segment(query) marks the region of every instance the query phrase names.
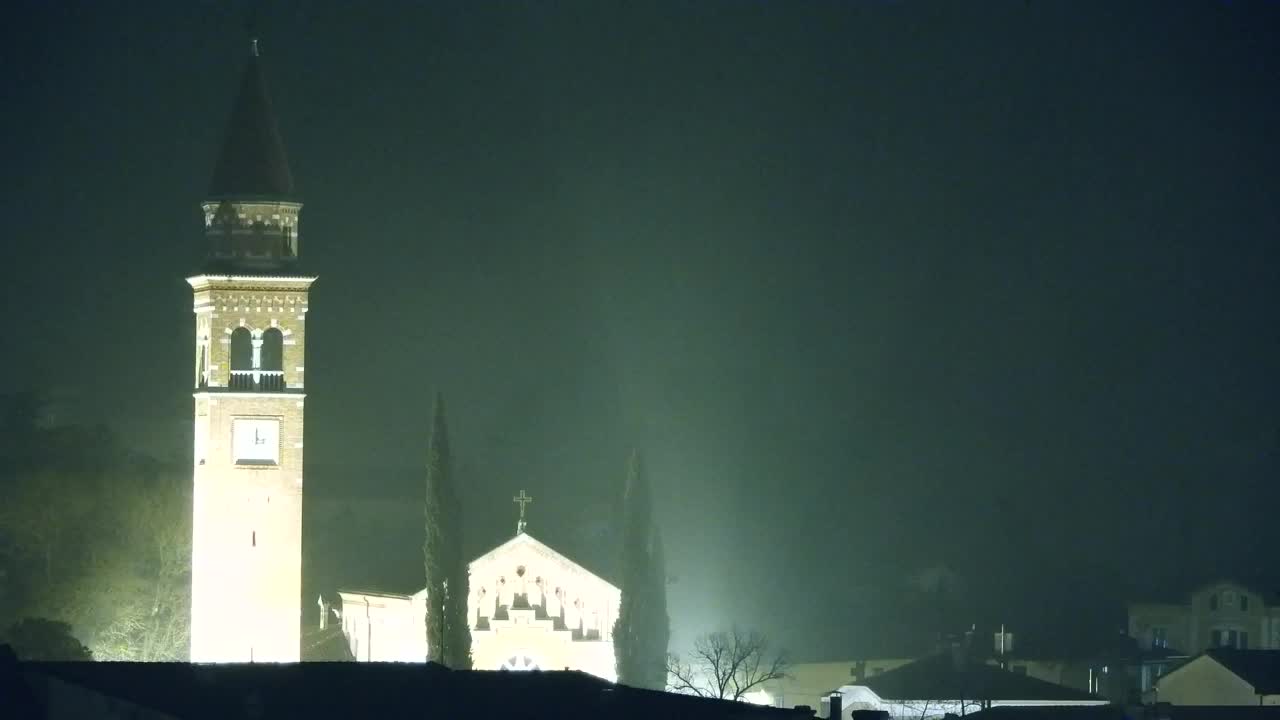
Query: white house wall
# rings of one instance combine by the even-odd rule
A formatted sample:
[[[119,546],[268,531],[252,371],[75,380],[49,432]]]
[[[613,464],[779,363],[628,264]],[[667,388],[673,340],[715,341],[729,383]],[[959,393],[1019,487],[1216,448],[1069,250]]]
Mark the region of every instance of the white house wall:
[[[893,720],[930,720],[943,717],[948,714],[963,715],[981,709],[983,702],[975,700],[935,700],[883,699],[867,686],[842,686],[839,690],[842,697],[842,720],[851,720],[853,710],[876,710],[888,712]],[[986,707],[1042,707],[1107,705],[1107,700],[1054,701],[1036,700],[1001,700],[987,702]],[[820,704],[818,715],[824,717],[830,715],[829,699],[823,698]]]
[[[424,662],[426,658],[425,621],[425,603],[417,596],[399,596],[341,592],[343,630],[353,657],[358,661],[391,662]]]
[[[1259,698],[1251,685],[1208,655],[1202,655],[1160,679],[1157,684],[1156,699],[1160,702],[1166,702],[1176,705],[1210,705],[1235,706],[1260,704]]]

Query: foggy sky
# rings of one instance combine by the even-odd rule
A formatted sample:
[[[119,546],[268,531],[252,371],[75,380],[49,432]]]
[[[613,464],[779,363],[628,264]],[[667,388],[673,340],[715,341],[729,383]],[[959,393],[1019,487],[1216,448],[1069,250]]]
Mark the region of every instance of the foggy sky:
[[[432,393],[446,394],[472,550],[478,554],[513,532],[515,490],[532,493],[530,532],[572,555],[587,555],[632,446],[646,450],[668,554],[675,642],[731,620],[768,631],[800,659],[837,658],[894,645],[910,615],[899,602],[909,575],[946,564],[967,580],[974,622],[1003,622],[1049,634],[1119,626],[1123,601],[1178,592],[1223,575],[1280,588],[1272,557],[1277,468],[1277,241],[1280,237],[1280,5],[1268,2],[1135,3],[1015,2],[316,3],[270,2],[258,17],[265,71],[300,194],[302,267],[318,275],[308,317],[307,497],[418,497]],[[186,277],[203,254],[199,211],[247,49],[241,10],[212,2],[142,5],[25,3],[3,31],[4,257],[0,289],[9,322],[0,362],[6,390],[37,386],[65,399],[71,418],[111,422],[134,446],[167,457],[189,457],[193,320]],[[369,552],[420,562],[419,536]]]

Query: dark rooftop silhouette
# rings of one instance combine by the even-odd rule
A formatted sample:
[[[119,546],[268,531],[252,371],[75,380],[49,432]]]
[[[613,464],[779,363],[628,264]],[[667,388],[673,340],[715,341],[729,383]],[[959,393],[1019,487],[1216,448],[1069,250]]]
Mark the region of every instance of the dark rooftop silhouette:
[[[65,708],[81,690],[180,718],[301,717],[305,718],[420,716],[455,718],[518,717],[527,720],[542,718],[700,718],[762,720],[812,717],[809,710],[780,709],[620,686],[577,671],[530,672],[454,671],[436,664],[320,662],[295,664],[201,665],[170,663],[14,663],[0,669],[0,684],[16,669],[44,705],[57,693],[70,694],[59,700]]]
[[[958,667],[949,653],[940,653],[874,676],[862,683],[884,699],[939,700],[953,700],[959,698],[971,698],[977,700],[1047,700],[1065,701],[1102,699],[1088,693],[1005,670],[985,663],[973,662]]]

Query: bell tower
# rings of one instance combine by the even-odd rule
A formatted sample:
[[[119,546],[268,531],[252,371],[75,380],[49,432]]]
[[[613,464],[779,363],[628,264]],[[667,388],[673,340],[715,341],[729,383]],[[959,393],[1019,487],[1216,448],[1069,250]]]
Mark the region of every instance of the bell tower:
[[[309,289],[315,278],[298,271],[300,207],[265,83],[254,39],[207,197],[202,205],[208,255],[199,273],[187,279],[193,290],[196,325],[194,363],[194,473],[191,634],[192,662],[297,662],[300,656],[301,556],[306,321]]]

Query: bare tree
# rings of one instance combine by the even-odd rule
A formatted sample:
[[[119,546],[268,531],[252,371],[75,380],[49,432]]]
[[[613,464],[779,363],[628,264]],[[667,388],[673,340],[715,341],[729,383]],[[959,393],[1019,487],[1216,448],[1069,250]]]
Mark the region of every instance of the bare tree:
[[[122,502],[115,503],[110,515],[118,524],[118,536],[99,561],[87,569],[81,584],[91,595],[91,603],[95,608],[95,632],[91,645],[96,659],[143,661],[186,661],[189,647],[189,605],[191,550],[191,529],[185,509],[191,503],[180,481],[161,481],[145,492],[141,487],[124,496]]]
[[[0,532],[17,551],[11,561],[16,581],[0,625],[25,617],[42,617],[69,625],[83,638],[97,660],[183,661],[187,659],[191,547],[189,482],[167,474],[153,475],[132,466],[112,466],[104,459],[104,467],[91,472],[60,468],[44,469],[0,479],[15,488],[12,504],[0,503]]]
[[[784,652],[771,652],[767,638],[758,631],[743,631],[735,627],[728,631],[717,631],[700,637],[695,641],[693,650],[685,660],[674,654],[669,654],[667,662],[668,689],[674,692],[739,701],[768,682],[785,678],[789,663]]]
[[[929,700],[911,701],[904,700],[891,703],[890,716],[896,718],[914,718],[918,720],[927,720],[940,714]]]
[[[936,699],[906,700],[887,700],[890,717],[902,720],[935,720],[949,715],[958,715],[963,716],[985,708],[985,703],[974,700],[940,700]]]

